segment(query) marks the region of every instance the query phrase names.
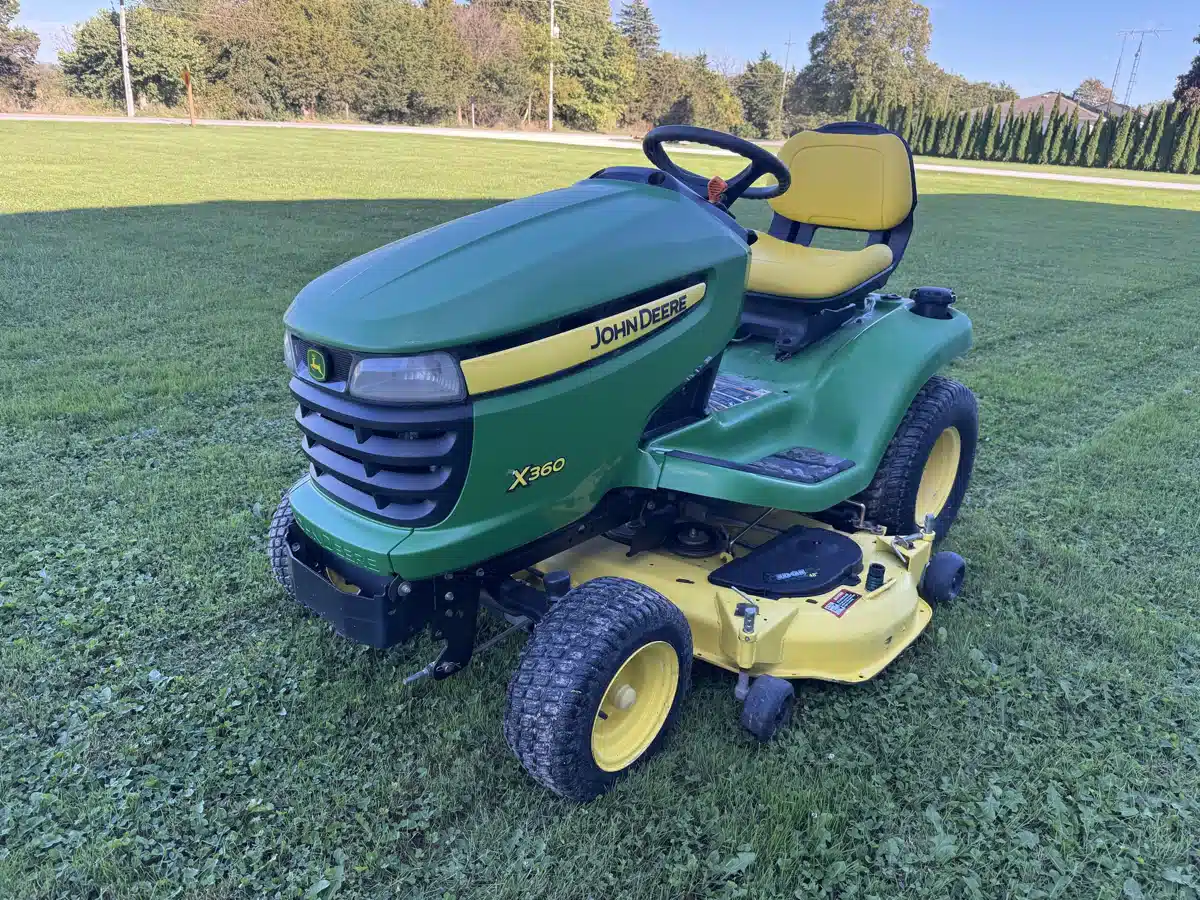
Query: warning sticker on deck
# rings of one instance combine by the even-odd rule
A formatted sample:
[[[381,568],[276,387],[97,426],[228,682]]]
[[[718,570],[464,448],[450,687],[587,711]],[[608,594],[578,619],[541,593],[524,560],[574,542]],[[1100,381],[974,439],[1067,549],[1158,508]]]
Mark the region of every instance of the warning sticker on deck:
[[[823,604],[822,608],[830,612],[839,618],[843,616],[848,609],[862,596],[849,590],[841,589],[834,596]]]

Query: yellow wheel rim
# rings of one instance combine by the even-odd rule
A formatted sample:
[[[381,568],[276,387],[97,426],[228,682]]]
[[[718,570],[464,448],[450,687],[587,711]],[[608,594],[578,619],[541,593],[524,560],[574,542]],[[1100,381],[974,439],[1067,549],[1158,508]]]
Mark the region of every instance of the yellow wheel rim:
[[[675,649],[668,642],[656,641],[642,646],[627,658],[608,685],[593,723],[591,746],[594,760],[600,769],[607,772],[621,771],[631,765],[644,753],[660,732],[672,707],[678,686],[679,662]]]
[[[952,492],[957,476],[961,455],[961,436],[956,428],[951,427],[944,430],[938,437],[926,461],[918,489],[915,510],[915,521],[922,526],[927,515],[940,515]]]

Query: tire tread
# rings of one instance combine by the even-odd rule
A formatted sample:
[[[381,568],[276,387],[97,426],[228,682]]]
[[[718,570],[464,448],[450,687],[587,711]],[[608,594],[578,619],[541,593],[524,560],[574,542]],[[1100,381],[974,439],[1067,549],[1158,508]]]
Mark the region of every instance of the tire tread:
[[[915,469],[917,479],[924,466],[925,445],[931,443],[930,432],[943,430],[938,423],[957,413],[967,417],[973,426],[970,434],[963,435],[963,458],[967,465],[965,472],[960,468],[959,477],[938,524],[939,542],[953,522],[966,490],[974,457],[977,434],[977,402],[971,390],[961,383],[941,375],[934,375],[918,391],[889,444],[869,486],[855,498],[866,506],[868,520],[885,527],[891,534],[910,533],[918,527],[907,507],[915,487],[911,485]]]
[[[289,561],[288,542],[288,532],[295,519],[289,495],[285,494],[282,498],[273,515],[269,527],[267,540],[268,556],[273,577],[291,599],[295,599],[295,594]]]
[[[584,802],[606,791],[621,773],[603,773],[594,763],[589,745],[595,705],[618,668],[647,634],[665,630],[673,634],[680,657],[680,681],[673,706],[658,736],[638,762],[652,755],[678,716],[681,703],[690,686],[692,647],[690,629],[681,610],[656,591],[626,578],[602,577],[582,584],[557,603],[536,628],[508,685],[504,725],[505,740],[525,769],[542,785],[563,796]]]

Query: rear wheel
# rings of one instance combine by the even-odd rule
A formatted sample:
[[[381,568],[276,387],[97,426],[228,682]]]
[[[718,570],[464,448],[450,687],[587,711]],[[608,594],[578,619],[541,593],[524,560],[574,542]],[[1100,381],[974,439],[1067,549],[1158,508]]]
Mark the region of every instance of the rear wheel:
[[[973,393],[962,384],[941,376],[933,376],[917,393],[891,441],[871,483],[856,499],[865,504],[867,519],[886,528],[891,534],[912,534],[923,524],[927,515],[933,515],[938,539],[943,538],[956,518],[968,486],[973,466],[978,433],[977,403]]]
[[[692,657],[691,633],[683,613],[658,592],[631,580],[609,577],[592,580],[569,592],[538,625],[508,686],[504,731],[508,744],[527,771],[544,786],[565,797],[585,802],[607,791],[622,774],[655,753],[677,718],[690,684]]]

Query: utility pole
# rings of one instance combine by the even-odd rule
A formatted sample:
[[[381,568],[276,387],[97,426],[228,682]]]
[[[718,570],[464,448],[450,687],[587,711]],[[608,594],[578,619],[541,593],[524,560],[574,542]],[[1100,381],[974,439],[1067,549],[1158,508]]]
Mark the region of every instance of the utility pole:
[[[779,113],[782,120],[787,80],[788,66],[790,62],[790,49],[793,44],[789,30],[788,39],[785,43],[786,50],[785,53],[785,61],[781,81],[779,107]]]
[[[127,116],[132,118],[134,114],[134,102],[129,70],[126,30],[125,7],[124,0],[119,0],[119,41],[126,108]]]
[[[558,33],[558,29],[555,23],[555,0],[549,0],[550,12],[549,26],[550,30],[550,50],[549,73],[548,106],[548,131],[553,131],[554,127],[554,55],[555,43]]]

